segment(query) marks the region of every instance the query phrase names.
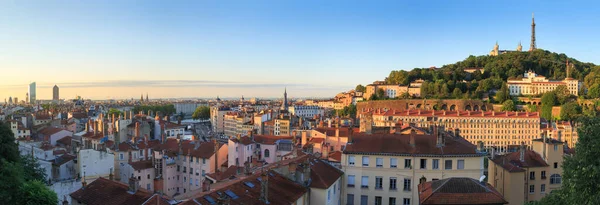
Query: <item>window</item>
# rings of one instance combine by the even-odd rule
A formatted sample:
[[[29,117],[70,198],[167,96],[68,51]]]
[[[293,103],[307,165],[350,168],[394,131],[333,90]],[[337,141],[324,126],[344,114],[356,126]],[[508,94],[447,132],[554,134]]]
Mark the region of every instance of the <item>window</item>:
[[[267,149],[265,149],[264,154],[265,157],[270,157],[270,151]]]
[[[557,151],[558,149],[558,145],[555,144],[554,147],[554,151]]]
[[[367,156],[363,156],[362,159],[362,165],[365,166],[369,166],[369,157]]]
[[[391,205],[396,205],[396,198],[394,197],[389,197],[389,201],[388,204]]]
[[[457,169],[464,169],[464,160],[457,160]]]
[[[368,196],[366,195],[361,195],[361,205],[368,205]]]
[[[410,205],[410,198],[403,198],[403,205]]]
[[[562,179],[560,175],[558,174],[552,174],[550,180],[550,184],[561,184]]]
[[[194,159],[193,161],[194,157],[190,157],[190,162],[193,163],[194,161]]]
[[[545,193],[545,187],[546,189],[545,184],[541,184],[541,188],[540,192],[543,193]]]
[[[150,179],[150,175],[148,173],[147,178],[148,179]]]
[[[529,188],[529,193],[531,194],[535,192],[535,185],[530,185]]]
[[[202,160],[203,164],[206,164],[206,159],[204,157]]]
[[[186,156],[183,156],[183,162],[187,161],[186,160]]]
[[[355,156],[351,155],[350,157],[349,155],[348,161],[348,165],[353,166],[354,166],[355,162]]]
[[[368,188],[368,176],[362,176],[361,181],[361,187],[364,188]]]
[[[193,169],[194,168],[190,167],[190,174],[193,174]]]
[[[331,190],[328,190],[327,195],[327,202],[330,203],[331,199]]]
[[[411,163],[411,159],[405,159],[405,164],[404,168],[407,169],[411,169],[412,168]]]
[[[432,169],[439,169],[439,159],[433,159],[432,162]]]
[[[382,177],[378,176],[377,178],[376,176],[376,180],[375,189],[382,189]]]
[[[427,159],[420,159],[420,169],[426,169],[426,167]]]
[[[531,180],[535,180],[535,172],[533,171],[529,173],[529,179]]]
[[[445,163],[445,169],[447,170],[451,170],[452,168],[452,160],[446,160]]]
[[[186,167],[184,165],[183,169],[183,173],[186,173]]]
[[[148,183],[146,187],[147,190],[151,190],[150,183]]]
[[[558,168],[558,162],[557,164],[555,161],[554,166],[555,169]]]
[[[350,205],[354,205],[354,195],[352,194],[347,194],[347,203],[345,204]]]
[[[122,153],[119,154],[119,159],[122,160],[124,159],[124,154]]]
[[[541,179],[546,179],[546,171],[541,171]]]
[[[392,168],[396,168],[397,166],[397,158],[390,158],[390,167]]]
[[[391,190],[397,190],[397,178],[393,177],[390,177],[390,181],[389,179],[390,183],[389,188]]]
[[[383,167],[383,158],[376,158],[376,167],[381,167],[379,168]]]
[[[177,165],[177,170],[179,173],[180,169],[180,165]]]
[[[405,178],[404,181],[404,191],[410,191],[411,189],[411,179]]]
[[[353,175],[348,175],[348,179],[347,184],[348,187],[354,187],[355,185],[355,176]]]
[[[380,196],[375,196],[375,205],[382,205],[382,197]]]

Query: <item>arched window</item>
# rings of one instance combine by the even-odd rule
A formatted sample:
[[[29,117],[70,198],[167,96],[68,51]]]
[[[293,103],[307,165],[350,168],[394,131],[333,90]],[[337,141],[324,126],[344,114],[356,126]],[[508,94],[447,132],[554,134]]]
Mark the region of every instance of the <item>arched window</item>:
[[[562,180],[561,176],[558,174],[552,174],[550,180],[550,184],[561,184]]]
[[[265,149],[264,153],[264,157],[269,157],[270,155],[270,151],[267,149]]]

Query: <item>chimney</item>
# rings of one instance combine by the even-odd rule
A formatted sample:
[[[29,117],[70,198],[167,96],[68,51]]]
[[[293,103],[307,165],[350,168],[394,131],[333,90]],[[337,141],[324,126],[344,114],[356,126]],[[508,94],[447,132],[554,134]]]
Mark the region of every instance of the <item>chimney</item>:
[[[269,180],[268,174],[267,172],[263,172],[261,176],[261,191],[260,200],[265,204],[269,204],[268,197],[268,193],[269,189],[268,184],[269,186],[268,178]]]
[[[492,111],[492,116],[495,116],[495,111]]]
[[[165,125],[164,123],[160,123],[160,127],[161,139],[162,140],[161,142],[163,145],[166,141],[165,130]]]
[[[218,161],[219,157],[218,155],[219,151],[220,145],[216,139],[213,139],[214,147],[214,157],[215,155],[214,160],[215,172],[220,169]]]
[[[97,129],[98,131],[97,126],[97,122],[95,121],[93,121],[93,129],[94,137],[97,133]]]
[[[421,110],[419,108],[418,112],[418,115],[421,115]],[[409,111],[408,111],[409,113],[411,112]]]
[[[177,138],[179,151],[179,155],[183,155],[182,144],[182,140],[180,134],[177,134]]]
[[[115,123],[115,118],[116,120],[115,115],[113,112],[112,117],[111,123],[114,127]]]
[[[89,128],[91,125],[89,121],[87,122],[89,123],[85,123],[85,131],[86,133],[89,132]]]
[[[301,134],[301,141],[302,139],[301,145],[304,146],[307,142],[307,131],[302,131]]]
[[[110,168],[109,179],[110,180],[112,181],[114,177],[112,168]]]
[[[524,142],[522,142],[520,146],[520,161],[524,162],[524,158],[525,152],[526,151]]]
[[[410,146],[414,147],[416,146],[415,141],[415,135],[416,133],[414,129],[411,129],[410,134]]]
[[[484,152],[484,142],[482,141],[478,141],[478,150],[480,153]]]
[[[347,143],[353,143],[353,131],[355,131],[351,128],[350,130],[349,128],[348,141]]]
[[[137,122],[135,124],[135,137],[139,137],[140,135],[140,124],[141,123]]]
[[[542,145],[543,147],[542,156],[544,160],[547,160],[547,154],[546,151],[547,153],[546,149],[547,151],[546,146],[547,146],[546,143],[546,134],[543,133],[542,136]]]
[[[82,185],[82,189],[85,189],[87,185],[86,179],[85,172],[83,172]]]
[[[66,197],[66,195],[63,195],[63,200],[62,205],[69,205],[69,203]]]
[[[129,119],[132,120],[133,120],[133,110],[130,110],[130,112]]]
[[[436,129],[435,134],[436,132],[436,138],[437,146],[441,147],[444,146],[445,146],[445,140],[444,136],[442,132],[437,131],[438,127],[437,129],[437,125],[433,127]]]
[[[310,161],[310,157],[305,163],[304,170],[304,184],[305,186],[309,186],[310,185],[309,182],[311,174],[310,175],[311,170],[310,166],[310,162],[308,162],[309,159]]]
[[[148,160],[148,135],[145,135],[145,142],[144,155],[144,159],[147,160]]]
[[[330,118],[328,121],[328,128],[331,128],[332,123]]]
[[[138,181],[133,175],[133,173],[130,179],[129,177],[129,190],[128,190],[131,194],[135,194],[138,190]]]

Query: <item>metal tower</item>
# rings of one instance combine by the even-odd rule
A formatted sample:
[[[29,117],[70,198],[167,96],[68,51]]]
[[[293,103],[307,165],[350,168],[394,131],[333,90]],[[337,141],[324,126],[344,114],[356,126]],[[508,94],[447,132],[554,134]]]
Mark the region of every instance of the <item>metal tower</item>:
[[[535,26],[534,15],[532,12],[532,23],[531,27],[532,31],[531,32],[531,42],[529,51],[532,51],[536,49],[536,45],[535,32]]]

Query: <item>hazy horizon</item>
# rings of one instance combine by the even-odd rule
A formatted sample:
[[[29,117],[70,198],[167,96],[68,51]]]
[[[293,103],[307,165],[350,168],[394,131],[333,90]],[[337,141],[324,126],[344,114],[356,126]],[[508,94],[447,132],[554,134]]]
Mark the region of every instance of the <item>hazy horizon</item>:
[[[151,98],[198,98],[231,97],[260,98],[281,97],[286,86],[290,98],[315,97],[332,97],[337,93],[352,89],[358,84],[368,84],[385,78],[391,70],[406,70],[418,67],[440,66],[460,61],[471,55],[486,55],[497,41],[502,49],[514,50],[520,41],[526,51],[529,47],[531,15],[535,11],[537,47],[542,49],[565,54],[582,61],[598,63],[595,19],[600,18],[600,13],[594,11],[600,2],[582,3],[537,1],[521,2],[437,1],[415,2],[383,1],[370,5],[359,1],[309,1],[241,1],[229,2],[197,1],[182,1],[166,3],[161,1],[104,1],[98,2],[36,1],[0,2],[0,55],[0,98],[17,97],[24,101],[29,82],[37,82],[37,99],[52,99],[52,86],[59,85],[61,99],[70,99],[78,95],[88,99],[139,99],[140,95],[148,93]]]

